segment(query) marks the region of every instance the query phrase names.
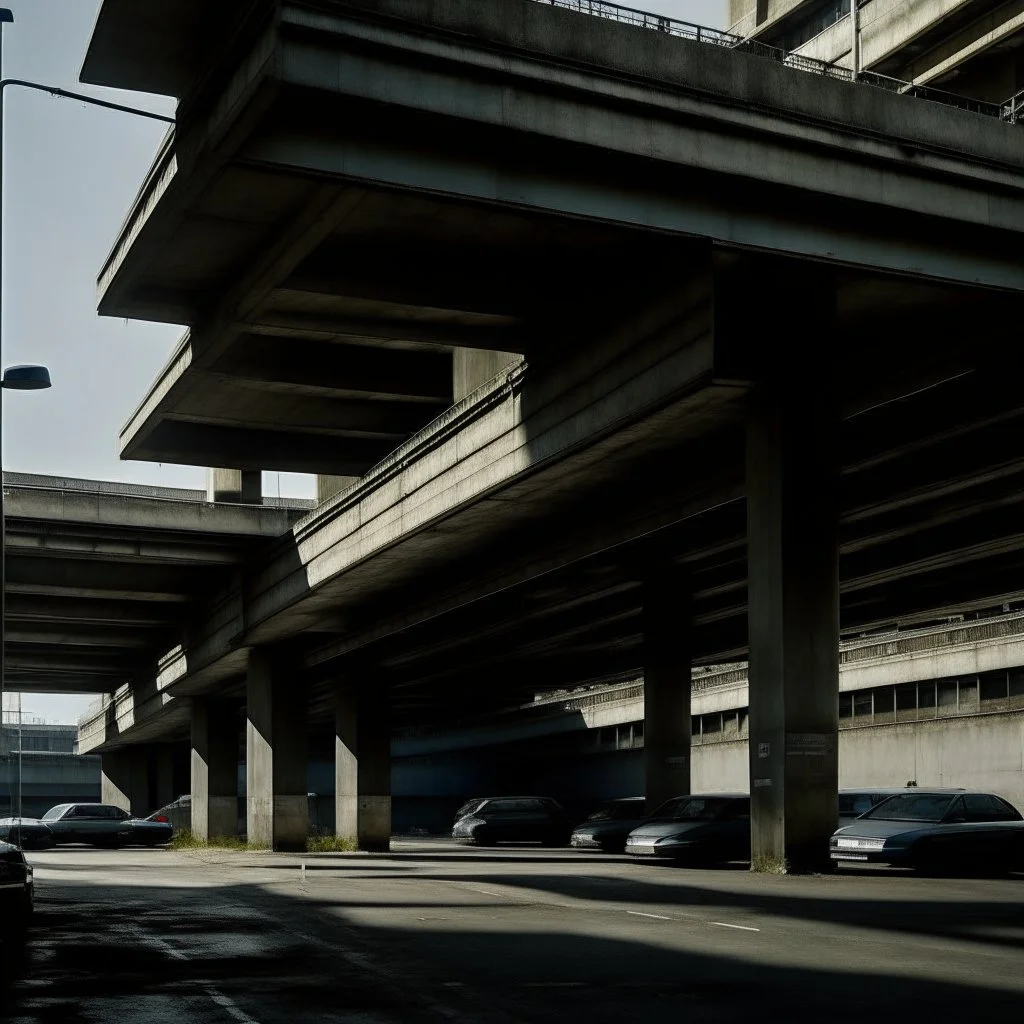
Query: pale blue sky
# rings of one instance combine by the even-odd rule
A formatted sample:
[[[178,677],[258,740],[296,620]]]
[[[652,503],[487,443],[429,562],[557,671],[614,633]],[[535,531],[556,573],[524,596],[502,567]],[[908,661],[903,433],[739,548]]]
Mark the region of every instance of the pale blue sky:
[[[95,279],[165,130],[161,124],[23,90],[8,89],[5,103],[6,129],[4,201],[3,364],[38,361],[49,365],[55,386],[49,392],[8,395],[4,410],[3,465],[10,470],[194,487],[205,485],[204,469],[118,461],[117,440],[120,428],[168,357],[182,330],[173,326],[99,318],[95,311]],[[4,75],[95,94],[170,114],[173,104],[160,97],[81,88],[76,79],[98,8],[99,0],[7,0],[17,20],[4,29]],[[715,27],[725,26],[727,0],[638,0],[628,5]],[[25,714],[73,721],[88,699],[25,695]],[[312,495],[310,478],[269,473],[264,485],[268,494]]]

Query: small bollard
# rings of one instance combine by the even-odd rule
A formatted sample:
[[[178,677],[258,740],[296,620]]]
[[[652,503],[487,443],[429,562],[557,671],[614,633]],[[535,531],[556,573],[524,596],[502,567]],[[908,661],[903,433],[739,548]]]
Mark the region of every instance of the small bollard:
[[[301,881],[304,885],[306,881],[306,865],[302,861],[300,871],[301,869]]]

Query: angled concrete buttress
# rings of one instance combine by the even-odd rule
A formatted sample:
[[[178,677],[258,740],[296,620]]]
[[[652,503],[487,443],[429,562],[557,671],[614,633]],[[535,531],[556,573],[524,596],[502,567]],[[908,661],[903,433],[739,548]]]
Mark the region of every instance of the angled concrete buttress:
[[[646,809],[649,813],[667,800],[690,792],[691,722],[690,583],[685,573],[667,569],[648,576],[643,586],[644,674],[644,733]]]
[[[339,837],[355,839],[360,849],[381,852],[390,849],[391,819],[391,776],[390,733],[387,694],[383,687],[359,689],[349,682],[338,687],[335,693],[336,766],[335,770],[336,832]]]
[[[196,697],[192,702],[191,741],[191,801],[192,831],[197,838],[206,841],[218,837],[235,836],[238,825],[238,768],[239,730],[238,717],[231,705],[215,699]]]
[[[148,750],[143,746],[137,745],[103,753],[101,767],[101,802],[119,807],[137,816],[144,816],[150,813],[149,802],[149,772],[150,768]]]
[[[248,840],[251,845],[271,847],[276,850],[304,850],[307,842],[309,821],[307,787],[308,764],[307,703],[305,689],[295,665],[278,650],[258,648],[250,652],[247,681],[247,719],[246,736],[247,824]]]

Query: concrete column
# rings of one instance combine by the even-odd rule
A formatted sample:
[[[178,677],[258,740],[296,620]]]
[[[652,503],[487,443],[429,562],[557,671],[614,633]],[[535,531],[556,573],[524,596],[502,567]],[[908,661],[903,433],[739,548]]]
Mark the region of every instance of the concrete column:
[[[522,356],[516,353],[464,348],[455,348],[453,355],[453,402],[458,403],[479,387],[490,380],[507,367],[521,360]]]
[[[747,444],[749,675],[750,684],[749,739],[752,810],[752,863],[755,870],[811,870],[828,865],[827,842],[836,825],[838,809],[838,718],[837,705],[839,658],[836,420],[828,397],[829,374],[818,364],[816,378],[794,371],[784,379],[756,388],[751,397]]]
[[[390,728],[386,690],[382,686],[370,687],[353,683],[340,686],[335,693],[336,772],[335,776],[336,834],[341,837],[354,838],[360,849],[381,852],[390,849],[391,821],[391,783]]]
[[[235,836],[238,828],[238,778],[239,722],[237,714],[231,705],[210,698],[193,698],[191,729],[191,801],[192,833],[205,842],[217,837]]]
[[[207,501],[214,502],[244,504],[262,504],[262,473],[258,471],[243,471],[230,469],[210,468],[207,472]]]
[[[322,504],[340,492],[347,489],[360,478],[356,477],[318,474],[316,479],[317,489],[317,504]]]
[[[250,652],[247,685],[246,766],[248,838],[250,844],[271,847],[277,850],[305,850],[309,826],[308,798],[308,713],[306,688],[295,667],[281,652],[259,648]]]
[[[101,802],[120,807],[136,816],[144,817],[156,809],[149,806],[149,751],[144,746],[132,746],[102,753],[101,761]]]
[[[690,792],[691,704],[691,618],[689,581],[685,573],[668,569],[652,574],[645,580],[643,588],[644,666],[644,692],[645,710],[644,733],[646,810],[650,812],[666,800]]]
[[[178,794],[174,793],[175,771],[174,757],[175,753],[174,748],[171,744],[162,743],[155,746],[153,753],[154,764],[150,776],[150,797],[149,802],[154,811],[172,802]]]

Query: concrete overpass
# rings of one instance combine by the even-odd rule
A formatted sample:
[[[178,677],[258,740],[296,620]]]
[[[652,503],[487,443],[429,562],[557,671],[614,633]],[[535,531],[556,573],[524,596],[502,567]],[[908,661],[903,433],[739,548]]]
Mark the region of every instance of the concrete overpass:
[[[181,639],[181,631],[204,594],[227,587],[259,546],[277,538],[302,512],[294,507],[255,507],[209,504],[202,492],[5,472],[6,552],[6,686],[26,692],[110,692],[132,680],[151,680],[160,657]]]
[[[441,714],[455,701],[497,708],[541,687],[644,670],[650,798],[688,786],[689,666],[749,653],[756,848],[771,860],[806,863],[835,814],[838,634],[998,602],[1021,592],[1019,396],[1014,322],[1021,313],[1024,135],[997,118],[799,71],[777,61],[522,0],[437,5],[416,0],[242,4],[225,15],[225,43],[204,56],[143,58],[158,36],[181,41],[193,31],[187,2],[150,17],[120,0],[106,0],[86,63],[84,80],[176,94],[180,113],[101,276],[101,313],[185,322],[191,331],[123,434],[126,455],[239,469],[280,468],[362,478],[304,519],[247,567],[241,587],[212,596],[151,682],[132,688],[133,727],[115,733],[125,750],[108,760],[112,792],[131,789],[130,743],[155,737],[166,721],[155,696],[193,699],[194,793],[207,833],[246,717],[251,836],[282,845],[303,842],[308,719],[334,724],[338,750],[339,827],[378,847],[387,842],[388,725]]]

